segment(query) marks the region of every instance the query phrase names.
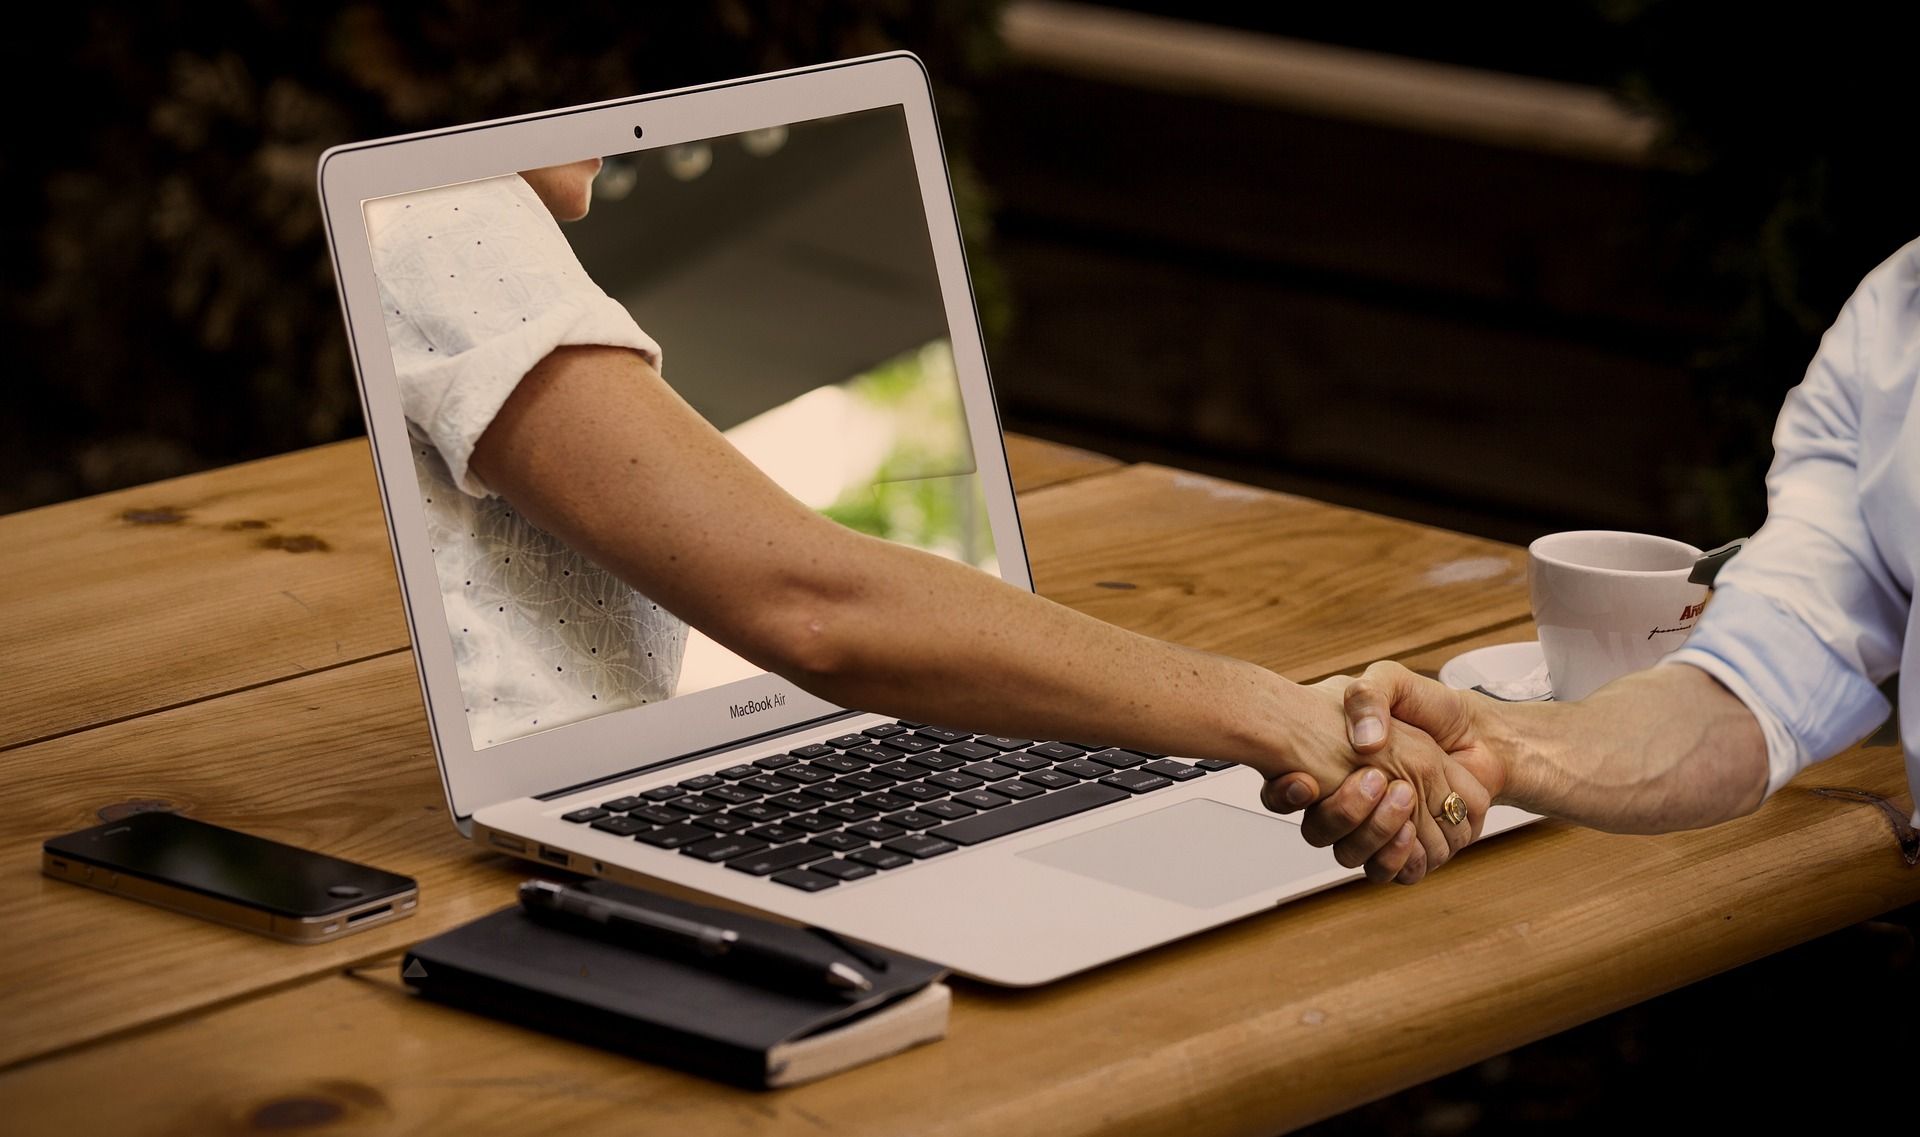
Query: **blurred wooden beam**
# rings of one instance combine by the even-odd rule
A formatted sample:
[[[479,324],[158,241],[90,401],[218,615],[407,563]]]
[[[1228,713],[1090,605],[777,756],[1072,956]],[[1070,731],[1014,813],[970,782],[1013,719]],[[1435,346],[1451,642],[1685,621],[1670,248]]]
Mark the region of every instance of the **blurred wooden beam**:
[[[1259,104],[1503,146],[1628,165],[1648,165],[1658,126],[1654,119],[1631,112],[1598,88],[1299,41],[1258,33],[1054,0],[1015,0],[1005,8],[1000,30],[1012,56],[1021,63],[1094,79]]]

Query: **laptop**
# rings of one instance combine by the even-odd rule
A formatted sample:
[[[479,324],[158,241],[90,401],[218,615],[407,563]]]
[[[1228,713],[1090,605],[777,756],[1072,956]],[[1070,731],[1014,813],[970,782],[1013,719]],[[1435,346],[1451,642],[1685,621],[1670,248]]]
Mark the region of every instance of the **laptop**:
[[[320,160],[320,194],[426,708],[451,813],[464,836],[534,863],[769,914],[933,960],[985,983],[1039,985],[1360,876],[1304,842],[1296,823],[1259,807],[1260,778],[1247,768],[1113,748],[1100,739],[1015,739],[833,706],[654,610],[625,615],[598,635],[508,626],[492,649],[473,647],[474,625],[597,570],[557,549],[474,603],[475,582],[452,550],[466,524],[448,516],[447,469],[408,414],[397,378],[420,330],[389,311],[402,262],[420,289],[419,264],[379,241],[472,240],[468,263],[498,277],[468,287],[512,289],[517,257],[570,258],[659,346],[663,378],[787,491],[843,524],[966,562],[1027,590],[1032,584],[927,75],[913,55],[898,53],[338,147]],[[487,224],[452,225],[459,200],[538,210],[539,202],[516,172],[602,159],[585,217],[486,247]],[[538,636],[560,675],[501,681],[501,660]],[[441,209],[450,227],[401,227],[391,220],[416,207]],[[603,581],[595,605],[643,600]]]

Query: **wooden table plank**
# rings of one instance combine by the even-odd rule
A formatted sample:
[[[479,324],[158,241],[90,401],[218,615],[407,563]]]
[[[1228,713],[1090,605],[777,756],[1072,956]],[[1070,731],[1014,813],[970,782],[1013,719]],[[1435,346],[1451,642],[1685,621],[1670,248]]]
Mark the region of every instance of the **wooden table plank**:
[[[1660,837],[1608,836],[1548,823],[1489,842],[1417,890],[1348,886],[1038,991],[1005,992],[961,984],[949,1040],[810,1086],[759,1096],[412,1000],[398,990],[391,957],[356,978],[332,976],[0,1075],[0,1091],[22,1132],[194,1133],[265,1128],[271,1116],[334,1111],[344,1125],[378,1131],[627,1133],[635,1129],[708,1134],[1009,1134],[1043,1130],[1051,1135],[1276,1133],[1920,897],[1920,876],[1904,867],[1877,812],[1816,798],[1801,788],[1818,780],[1900,793],[1905,782],[1897,748],[1858,749],[1792,786],[1755,816],[1717,829]]]
[[[0,748],[400,648],[408,642],[365,440],[355,440],[0,518],[1,625],[7,647],[0,654],[0,687],[9,693],[0,712]]]
[[[477,854],[455,836],[446,818],[409,654],[397,653],[0,753],[0,782],[14,791],[0,828],[0,916],[11,928],[0,985],[0,1064],[19,1061],[263,987],[300,979],[473,918],[523,870]],[[1041,589],[1126,626],[1248,656],[1299,678],[1418,647],[1438,629],[1484,623],[1524,610],[1515,552],[1485,542],[1157,468],[1108,473],[1046,488],[1024,499]],[[37,844],[47,836],[91,824],[99,806],[137,798],[169,800],[208,820],[408,873],[422,881],[422,912],[408,921],[321,947],[290,948],[43,879],[37,872]],[[85,981],[105,967],[118,978],[112,986]],[[1358,566],[1341,575],[1315,566],[1327,560]],[[1100,588],[1102,580],[1137,582],[1133,589]],[[129,941],[144,945],[136,958],[120,949]]]
[[[0,713],[0,748],[399,649],[408,646],[371,459],[362,438],[0,518],[7,540],[0,548],[0,620],[9,650],[0,653],[0,688],[11,693]],[[1117,469],[1118,461],[1086,451],[1013,434],[1007,441],[1015,487],[1022,493]]]
[[[1009,467],[1016,493],[1024,495],[1035,490],[1119,469],[1123,464],[1112,458],[1086,450],[1022,435],[1009,433],[1004,436]]]

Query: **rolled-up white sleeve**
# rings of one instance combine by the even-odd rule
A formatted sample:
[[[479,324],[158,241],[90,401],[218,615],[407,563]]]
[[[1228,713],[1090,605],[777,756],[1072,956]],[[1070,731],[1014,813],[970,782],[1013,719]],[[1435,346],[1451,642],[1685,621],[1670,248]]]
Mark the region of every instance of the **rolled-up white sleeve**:
[[[1768,743],[1769,795],[1805,767],[1840,752],[1882,723],[1892,709],[1878,686],[1898,669],[1910,601],[1880,555],[1863,510],[1859,468],[1862,342],[1875,333],[1880,296],[1870,276],[1826,335],[1804,381],[1789,394],[1774,433],[1775,457],[1768,476],[1769,515],[1758,535],[1720,572],[1712,600],[1687,643],[1662,664],[1696,666],[1714,676],[1756,716]]]
[[[474,446],[525,374],[559,346],[592,344],[632,348],[660,367],[661,347],[585,273],[549,211],[518,174],[367,202],[366,219],[397,381],[407,420],[438,450],[457,486],[480,498],[491,493],[468,466]]]

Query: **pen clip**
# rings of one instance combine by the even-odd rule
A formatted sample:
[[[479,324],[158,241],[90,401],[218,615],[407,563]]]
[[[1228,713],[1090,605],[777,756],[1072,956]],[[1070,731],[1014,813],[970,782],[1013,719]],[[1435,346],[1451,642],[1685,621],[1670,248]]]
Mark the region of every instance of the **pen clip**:
[[[815,926],[807,926],[805,930],[826,941],[873,970],[883,973],[889,969],[889,962],[886,958],[859,944],[829,930]]]

